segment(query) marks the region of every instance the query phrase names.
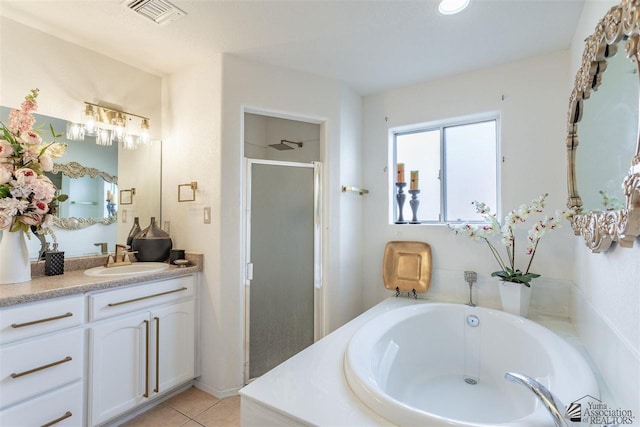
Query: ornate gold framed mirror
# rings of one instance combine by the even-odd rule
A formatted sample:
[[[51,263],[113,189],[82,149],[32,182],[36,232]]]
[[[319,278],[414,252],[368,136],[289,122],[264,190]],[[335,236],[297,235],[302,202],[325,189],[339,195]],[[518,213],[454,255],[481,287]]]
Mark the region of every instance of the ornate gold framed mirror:
[[[640,233],[640,155],[639,124],[638,67],[640,60],[640,0],[623,0],[620,5],[612,7],[598,23],[593,34],[586,39],[581,66],[576,75],[574,88],[570,97],[567,128],[568,172],[568,207],[577,210],[571,219],[574,234],[583,236],[588,247],[594,252],[606,251],[614,241],[623,247],[632,247],[636,238]],[[624,102],[620,101],[625,97],[630,97]],[[583,196],[578,193],[578,186]],[[584,200],[591,201],[585,205]]]
[[[79,163],[72,161],[72,162],[59,164],[54,162],[52,173],[47,173],[48,176],[55,179],[55,175],[61,175],[60,184],[56,183],[59,188],[65,188],[70,191],[70,184],[63,185],[64,180],[63,176],[73,180],[88,179],[89,185],[84,182],[80,184],[76,184],[73,193],[77,193],[80,186],[85,186],[89,187],[82,192],[92,194],[97,187],[102,187],[101,182],[112,184],[112,188],[117,188],[117,177],[95,168],[86,167]],[[71,214],[68,209],[63,212],[59,209],[54,218],[54,225],[59,228],[69,230],[75,230],[82,229],[97,224],[108,225],[117,222],[117,215],[115,211],[110,211],[105,215],[95,215],[95,214],[84,216]],[[68,208],[69,204],[88,205],[98,205],[95,201],[89,202],[80,202],[74,201],[72,197],[64,206]],[[103,206],[97,206],[101,212]],[[97,179],[94,183],[92,179]]]

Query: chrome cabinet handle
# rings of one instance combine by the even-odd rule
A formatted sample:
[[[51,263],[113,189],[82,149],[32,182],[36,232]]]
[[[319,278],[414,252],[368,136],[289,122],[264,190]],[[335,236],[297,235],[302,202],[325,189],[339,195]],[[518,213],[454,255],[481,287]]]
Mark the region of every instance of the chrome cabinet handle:
[[[182,288],[150,295],[137,298],[118,302],[114,303],[109,303],[108,306],[111,307],[122,305],[143,300],[160,296],[164,295],[178,292],[183,291],[189,289],[186,287],[182,287]]]
[[[41,323],[60,319],[73,316],[73,313],[69,312],[65,313],[65,314],[48,318],[41,319],[33,321],[22,323],[17,323],[11,324],[12,329],[13,328],[18,328],[32,325]]]
[[[160,351],[159,345],[160,337],[160,321],[159,317],[154,317],[154,320],[156,320],[156,386],[154,390],[154,392],[158,393],[159,391],[159,369],[160,359],[159,361],[160,355],[159,357]]]
[[[68,356],[63,359],[55,362],[54,362],[35,368],[25,371],[18,373],[12,373],[10,376],[15,379],[23,376],[43,370],[48,368],[62,364],[68,362],[72,360],[72,356]]]
[[[69,411],[67,411],[64,415],[47,423],[42,425],[41,427],[49,427],[58,423],[64,420],[65,419],[70,418],[72,415],[73,414]]]
[[[149,357],[150,335],[150,330],[149,332],[150,323],[148,320],[144,320],[145,326],[146,335],[145,362],[145,392],[142,397],[149,398]]]

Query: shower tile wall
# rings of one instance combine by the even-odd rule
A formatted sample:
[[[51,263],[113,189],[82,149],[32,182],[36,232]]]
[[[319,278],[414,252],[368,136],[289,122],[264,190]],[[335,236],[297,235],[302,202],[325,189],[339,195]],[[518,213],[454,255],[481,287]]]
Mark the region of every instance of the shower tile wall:
[[[316,124],[249,113],[245,113],[244,120],[244,142],[245,157],[258,159],[300,162],[320,161],[320,125]],[[269,144],[279,144],[283,138],[292,141],[303,142],[303,147],[297,147],[291,143],[293,149],[280,151],[270,147]]]

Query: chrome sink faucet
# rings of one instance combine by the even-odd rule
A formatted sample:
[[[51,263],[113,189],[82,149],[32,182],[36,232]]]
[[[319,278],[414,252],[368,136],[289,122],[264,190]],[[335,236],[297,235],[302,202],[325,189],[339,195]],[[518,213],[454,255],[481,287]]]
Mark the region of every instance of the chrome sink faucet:
[[[523,374],[509,372],[503,377],[508,381],[521,384],[531,390],[542,403],[552,416],[556,427],[568,427],[570,426],[566,419],[562,414],[564,406],[560,400],[555,396],[545,387],[533,378]]]
[[[94,243],[94,246],[99,246],[101,250],[101,254],[106,254],[108,253],[107,244],[106,242],[97,242],[99,243]]]
[[[134,254],[138,251],[130,251],[127,249],[131,248],[127,245],[117,244],[115,246],[115,254],[107,256],[107,262],[104,267],[110,267],[122,265],[126,265],[133,264],[129,258],[129,254]]]

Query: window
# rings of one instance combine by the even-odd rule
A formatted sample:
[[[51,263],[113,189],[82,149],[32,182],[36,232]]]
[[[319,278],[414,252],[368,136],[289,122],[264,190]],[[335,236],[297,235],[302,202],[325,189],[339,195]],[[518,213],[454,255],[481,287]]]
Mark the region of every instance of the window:
[[[442,124],[393,132],[395,166],[402,163],[406,172],[404,191],[406,198],[403,209],[404,220],[411,220],[413,215],[409,203],[411,196],[408,191],[410,187],[411,171],[418,171],[417,188],[421,191],[417,194],[419,202],[417,218],[420,222],[426,223],[465,222],[482,220],[470,202],[476,200],[486,202],[493,210],[497,209],[498,191],[497,185],[498,173],[497,152],[498,118],[494,115],[490,119]],[[393,185],[393,201],[394,222],[398,217],[398,206],[396,200],[397,186]]]

